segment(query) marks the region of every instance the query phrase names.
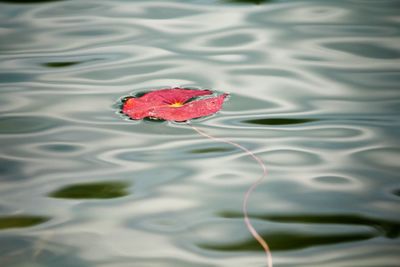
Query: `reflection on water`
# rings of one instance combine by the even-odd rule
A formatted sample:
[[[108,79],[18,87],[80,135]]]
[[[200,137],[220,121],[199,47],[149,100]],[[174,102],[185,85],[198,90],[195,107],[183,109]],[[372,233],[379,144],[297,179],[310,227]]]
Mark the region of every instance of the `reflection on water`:
[[[256,4],[260,4],[272,1],[270,0],[225,0],[223,1],[230,3],[228,2],[235,3],[241,3]]]
[[[17,134],[26,133],[28,134],[38,132],[55,127],[56,123],[56,120],[49,118],[34,116],[16,116],[12,117],[2,117],[0,120],[0,134]],[[17,101],[19,100],[14,100]]]
[[[76,62],[70,61],[72,62],[48,62],[43,64],[44,66],[52,68],[59,68],[72,66],[78,64],[82,62]]]
[[[254,119],[242,121],[245,123],[255,124],[264,125],[281,125],[298,124],[316,121],[313,119],[301,119],[291,118],[266,118],[264,119]]]
[[[314,233],[310,233],[310,234],[291,232],[287,230],[285,231],[275,231],[274,234],[261,234],[264,240],[268,240],[268,243],[272,252],[275,252],[281,250],[302,249],[313,246],[317,246],[333,244],[337,244],[345,242],[352,242],[369,239],[378,236],[371,233],[354,233],[342,234],[331,231],[318,235]],[[206,249],[220,251],[259,251],[259,243],[253,239],[249,239],[238,243],[230,242],[225,245],[219,245],[214,243],[208,244],[200,244],[199,247]]]
[[[399,48],[398,1],[323,0],[228,1],[223,0],[189,1],[99,1],[0,1],[0,143],[0,266],[161,266],[165,267],[266,266],[263,251],[252,238],[243,223],[241,207],[244,192],[261,175],[259,166],[239,150],[226,144],[205,140],[186,125],[162,121],[132,121],[121,117],[115,104],[122,97],[171,86],[206,88],[230,93],[231,97],[218,115],[192,121],[195,126],[212,135],[237,142],[256,153],[267,165],[268,177],[253,194],[248,205],[254,226],[271,245],[275,266],[292,267],[398,266],[400,222],[399,147]]]
[[[194,149],[189,152],[191,153],[197,154],[210,153],[222,153],[233,150],[232,148],[215,147],[213,148],[204,148]]]
[[[0,2],[13,3],[22,4],[27,3],[25,4],[34,3],[50,2],[52,1],[62,1],[60,0],[1,0]]]
[[[57,266],[65,267],[74,266],[79,267],[88,266],[88,264],[75,256],[76,251],[70,248],[61,246],[57,244],[51,243],[50,244],[43,240],[38,240],[28,237],[23,237],[15,235],[9,235],[0,237],[0,244],[2,255],[0,259],[0,265],[10,267],[26,267],[30,266],[35,267],[49,267],[54,266],[54,262],[57,262]]]
[[[49,196],[56,198],[86,199],[101,199],[116,198],[124,196],[128,194],[126,190],[128,184],[121,182],[100,182],[96,183],[91,183],[83,184],[85,183],[79,184],[66,186],[56,191],[51,193]]]
[[[20,216],[0,216],[0,229],[15,228],[20,228],[33,226],[39,224],[40,224],[49,220],[49,218],[38,216],[18,215]]]
[[[337,225],[341,224],[346,225],[363,225],[372,227],[376,228],[376,231],[389,238],[396,238],[400,236],[400,224],[399,222],[387,220],[379,218],[370,218],[356,215],[336,214],[319,214],[315,215],[309,214],[303,214],[299,215],[255,215],[250,217],[260,219],[268,221],[288,223],[298,223],[321,224],[326,224]],[[229,212],[221,212],[220,215],[225,218],[240,218],[242,214],[237,214]]]

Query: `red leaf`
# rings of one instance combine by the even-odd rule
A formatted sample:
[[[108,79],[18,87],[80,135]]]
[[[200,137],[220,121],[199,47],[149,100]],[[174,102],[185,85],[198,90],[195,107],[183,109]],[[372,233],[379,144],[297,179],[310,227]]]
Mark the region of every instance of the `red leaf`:
[[[213,93],[209,90],[198,90],[179,88],[174,88],[172,89],[163,89],[147,93],[141,97],[140,96],[141,101],[150,102],[155,105],[158,101],[160,104],[172,104],[176,102],[185,103],[190,99],[196,97],[206,95],[210,95]]]
[[[227,94],[223,94],[215,97],[210,97],[203,99],[190,101],[196,97],[214,94],[209,90],[198,90],[179,88],[175,88],[173,89],[164,89],[150,92],[138,98],[129,98],[123,105],[122,112],[131,118],[137,120],[147,117],[155,118],[174,121],[184,121],[214,114],[222,108],[222,105]]]

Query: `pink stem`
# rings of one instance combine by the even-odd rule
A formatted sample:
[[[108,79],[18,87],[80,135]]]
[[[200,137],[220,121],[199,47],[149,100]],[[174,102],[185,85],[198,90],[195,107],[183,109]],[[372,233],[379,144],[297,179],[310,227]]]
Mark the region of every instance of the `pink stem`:
[[[252,184],[245,194],[242,207],[244,216],[244,221],[249,231],[252,235],[259,243],[263,248],[265,252],[267,259],[267,267],[273,267],[272,259],[272,255],[269,247],[267,243],[259,234],[253,226],[248,215],[248,204],[249,198],[251,194],[256,188],[264,179],[267,175],[267,170],[265,165],[262,160],[249,150],[241,145],[228,140],[212,136],[202,131],[193,125],[189,122],[186,123],[194,130],[201,135],[212,140],[216,141],[230,144],[242,150],[256,161],[261,167],[263,171],[262,175],[257,181]]]

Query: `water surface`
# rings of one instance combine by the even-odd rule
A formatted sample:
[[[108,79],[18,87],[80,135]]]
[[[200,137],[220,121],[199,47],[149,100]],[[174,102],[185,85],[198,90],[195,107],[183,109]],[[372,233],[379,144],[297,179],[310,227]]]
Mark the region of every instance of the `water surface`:
[[[243,224],[241,208],[244,191],[262,174],[259,166],[237,148],[205,139],[184,124],[145,121],[137,122],[124,119],[118,112],[116,103],[124,96],[167,86],[179,86],[208,88],[231,93],[231,97],[218,115],[192,122],[211,135],[229,139],[249,148],[265,161],[269,172],[266,180],[251,197],[249,213],[256,228],[271,246],[275,265],[281,267],[396,267],[399,261],[400,208],[399,81],[399,0],[280,1],[225,1],[221,0],[161,1],[0,1],[0,16],[0,259],[0,266],[42,266],[167,267],[266,266],[263,252]]]

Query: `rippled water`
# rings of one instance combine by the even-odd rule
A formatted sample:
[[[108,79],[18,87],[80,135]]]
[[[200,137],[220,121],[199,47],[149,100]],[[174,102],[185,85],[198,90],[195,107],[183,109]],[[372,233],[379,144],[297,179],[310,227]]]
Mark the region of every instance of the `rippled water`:
[[[250,199],[250,212],[254,226],[271,245],[275,266],[342,267],[399,267],[400,202],[399,89],[400,80],[399,17],[400,2],[395,0],[279,1],[162,1],[0,1],[0,143],[0,266],[115,266],[166,267],[265,266],[265,258],[262,250],[249,234],[243,223],[241,209],[243,194],[261,173],[259,166],[237,148],[205,139],[184,124],[123,120],[116,108],[117,100],[131,93],[168,86],[191,86],[229,92],[232,96],[218,115],[193,122],[196,126],[210,134],[232,140],[252,150],[265,161],[270,174]]]

